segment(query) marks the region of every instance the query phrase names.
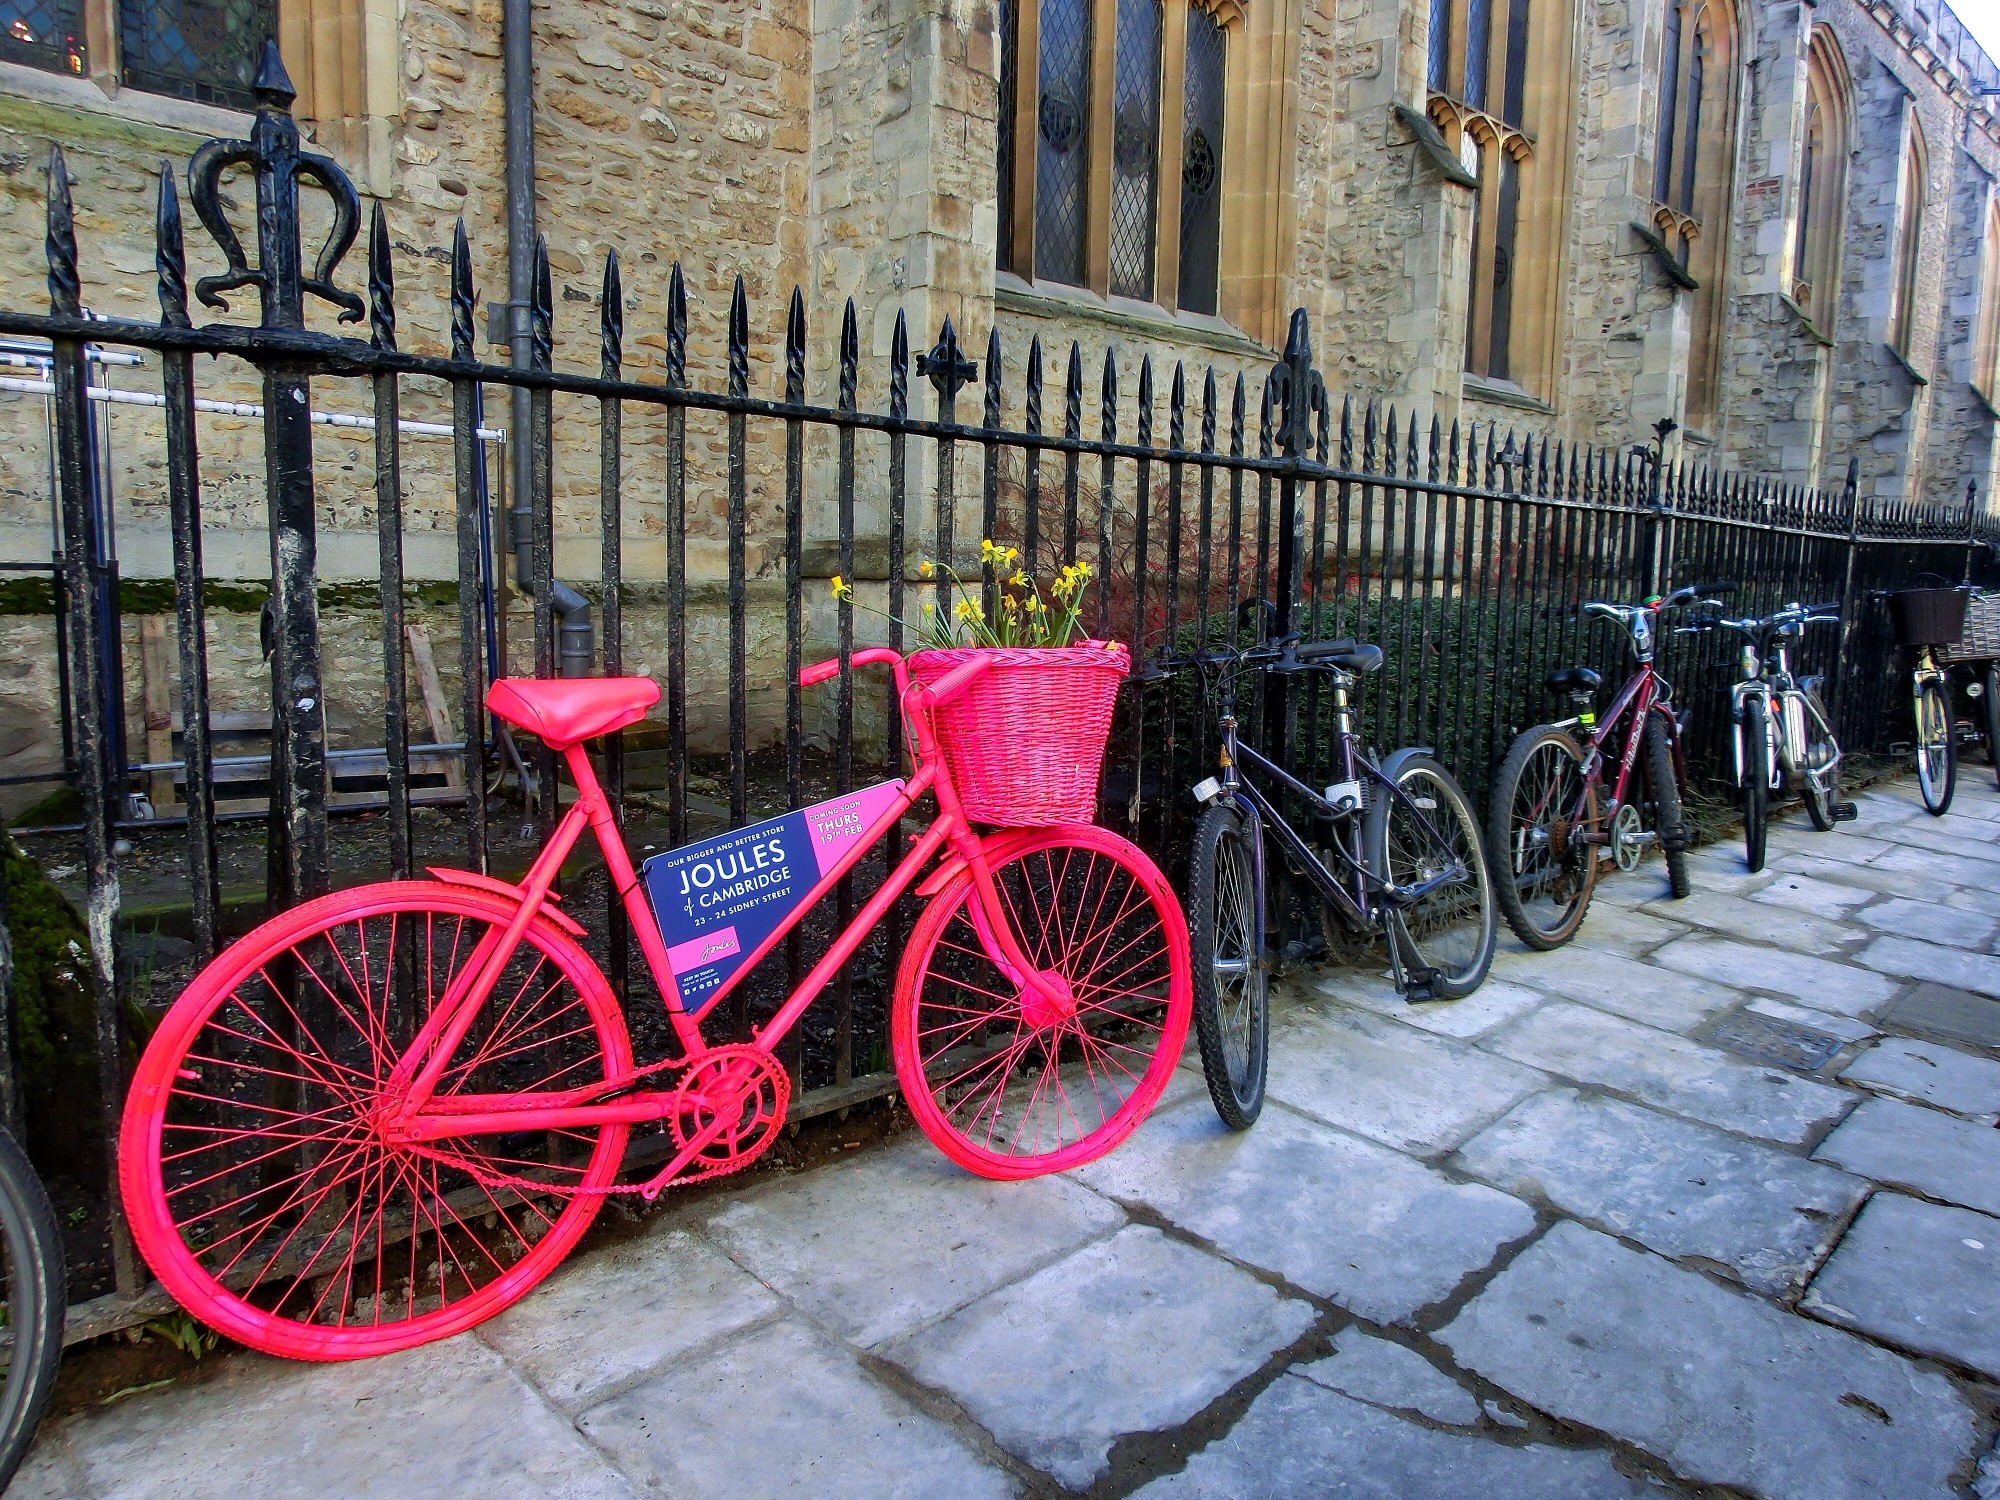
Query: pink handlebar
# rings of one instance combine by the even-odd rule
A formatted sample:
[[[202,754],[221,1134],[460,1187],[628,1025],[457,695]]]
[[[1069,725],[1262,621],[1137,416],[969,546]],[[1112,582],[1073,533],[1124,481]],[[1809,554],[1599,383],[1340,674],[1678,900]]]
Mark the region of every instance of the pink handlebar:
[[[865,648],[851,652],[849,660],[853,667],[881,664],[895,666],[899,679],[903,675],[901,669],[903,659],[900,653],[890,648]],[[840,659],[834,658],[802,668],[800,675],[801,686],[813,686],[833,679],[839,675]]]
[[[962,691],[992,664],[984,655],[975,657],[934,682],[921,685],[932,706],[947,701]],[[865,648],[852,652],[849,659],[852,666],[889,665],[893,669],[900,695],[907,695],[911,686],[905,668],[904,657],[892,648]],[[840,661],[835,658],[805,667],[800,672],[800,686],[813,686],[833,679],[839,675]]]

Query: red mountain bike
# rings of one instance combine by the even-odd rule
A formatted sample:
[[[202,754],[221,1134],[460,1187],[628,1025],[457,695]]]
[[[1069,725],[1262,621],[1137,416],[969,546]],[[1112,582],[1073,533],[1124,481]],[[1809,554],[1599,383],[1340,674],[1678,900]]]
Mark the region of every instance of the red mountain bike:
[[[1567,719],[1529,729],[1515,739],[1497,774],[1489,808],[1487,843],[1500,908],[1515,934],[1532,949],[1549,950],[1569,941],[1581,925],[1595,885],[1600,857],[1608,853],[1622,870],[1631,871],[1656,844],[1663,853],[1673,897],[1687,895],[1684,757],[1680,723],[1669,705],[1671,687],[1653,666],[1659,614],[1734,589],[1731,585],[1686,587],[1632,606],[1594,601],[1581,606],[1587,617],[1614,620],[1626,630],[1637,665],[1600,722],[1592,709],[1601,675],[1585,667],[1563,667],[1546,678],[1548,690],[1568,697],[1576,712]],[[1606,797],[1606,767],[1613,769]]]
[[[911,734],[913,775],[722,836],[648,863],[649,904],[583,745],[642,718],[660,692],[650,679],[499,680],[487,705],[562,753],[577,796],[519,886],[463,870],[337,892],[272,919],[224,951],[173,1004],[148,1045],[130,1092],[121,1134],[120,1183],[136,1241],[167,1290],[195,1315],[247,1345],[287,1356],[335,1360],[389,1352],[465,1330],[521,1297],[561,1262],[611,1192],[642,1194],[743,1169],[773,1142],[784,1120],[791,1082],[774,1049],[936,855],[896,982],[890,1019],[895,1071],[916,1122],[953,1161],[990,1178],[1022,1178],[1078,1165],[1112,1149],[1146,1116],[1178,1061],[1191,1014],[1189,942],[1177,898],[1149,858],[1112,832],[1084,824],[974,833],[938,745],[933,714],[991,665],[984,657],[917,684],[897,652],[871,648],[851,660],[892,669]],[[700,1023],[928,790],[938,816],[794,992],[748,1042],[709,1044]],[[588,829],[665,1003],[681,1056],[635,1066],[620,1005],[551,890],[559,868]],[[631,1130],[661,1127],[647,1179],[620,1185]],[[660,918],[682,921],[698,934],[668,945]],[[809,685],[838,675],[829,661],[801,674]]]

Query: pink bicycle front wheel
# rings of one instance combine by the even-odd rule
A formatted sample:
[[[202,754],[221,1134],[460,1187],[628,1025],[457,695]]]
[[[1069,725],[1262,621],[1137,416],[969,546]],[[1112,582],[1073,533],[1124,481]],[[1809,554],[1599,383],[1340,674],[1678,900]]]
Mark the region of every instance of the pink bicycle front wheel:
[[[906,948],[892,1009],[892,1050],[904,1098],[921,1128],[948,1158],[989,1179],[1020,1179],[1081,1165],[1113,1149],[1147,1116],[1178,1063],[1191,1017],[1192,981],[1187,931],[1177,898],[1158,868],[1134,845],[1100,827],[1071,825],[991,835],[985,845],[1013,934],[1057,998],[1020,986],[989,954],[970,872],[960,872],[924,911]]]
[[[168,1010],[147,1046],[127,1100],[120,1140],[120,1186],[136,1244],[167,1290],[193,1315],[232,1338],[270,1354],[327,1361],[383,1354],[462,1332],[518,1299],[554,1269],[592,1220],[623,1159],[627,1125],[467,1136],[411,1145],[384,1128],[398,1101],[392,1074],[424,1019],[518,908],[503,898],[442,884],[404,881],[340,891],[270,920],[217,956]],[[630,1050],[617,1000],[587,953],[550,921],[531,921],[439,1082],[433,1104],[448,1108],[454,1096],[544,1094],[629,1076]]]

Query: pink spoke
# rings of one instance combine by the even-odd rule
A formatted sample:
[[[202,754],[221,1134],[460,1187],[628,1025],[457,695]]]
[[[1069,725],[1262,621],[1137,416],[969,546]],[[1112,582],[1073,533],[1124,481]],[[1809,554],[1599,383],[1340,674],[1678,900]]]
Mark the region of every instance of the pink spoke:
[[[288,1137],[275,1146],[243,1161],[230,1163],[208,1176],[166,1190],[165,1197],[172,1198],[179,1197],[214,1182],[237,1174],[270,1159],[336,1136],[353,1134],[353,1127],[344,1123],[305,1137]]]

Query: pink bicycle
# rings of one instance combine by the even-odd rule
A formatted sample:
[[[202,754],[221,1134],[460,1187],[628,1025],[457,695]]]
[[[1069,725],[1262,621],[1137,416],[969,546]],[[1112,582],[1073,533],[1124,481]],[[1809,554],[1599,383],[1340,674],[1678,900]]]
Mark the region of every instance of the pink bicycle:
[[[773,1049],[936,855],[891,1001],[892,1058],[904,1096],[921,1128],[952,1161],[989,1178],[1018,1179],[1071,1167],[1110,1151],[1147,1115],[1179,1059],[1191,1010],[1189,944],[1179,905],[1162,873],[1133,844],[1088,823],[975,833],[940,747],[933,715],[987,669],[983,657],[915,682],[897,652],[870,648],[850,660],[892,668],[910,732],[912,775],[714,840],[633,870],[584,742],[640,720],[660,694],[650,679],[499,680],[487,696],[492,711],[560,751],[577,796],[519,886],[462,870],[336,892],[268,921],[220,954],[174,1003],[148,1044],[130,1092],[121,1133],[121,1187],[136,1242],[166,1289],[189,1311],[241,1343],[292,1358],[339,1359],[386,1353],[465,1330],[520,1298],[562,1261],[611,1192],[642,1195],[744,1168],[772,1143],[783,1122],[791,1085]],[[928,790],[938,815],[797,989],[747,1043],[706,1043],[701,1021]],[[681,1056],[635,1066],[619,1004],[550,887],[588,828],[664,999]],[[618,1182],[633,1127],[663,1131],[650,1178]],[[803,672],[807,685],[837,676],[836,661]]]

